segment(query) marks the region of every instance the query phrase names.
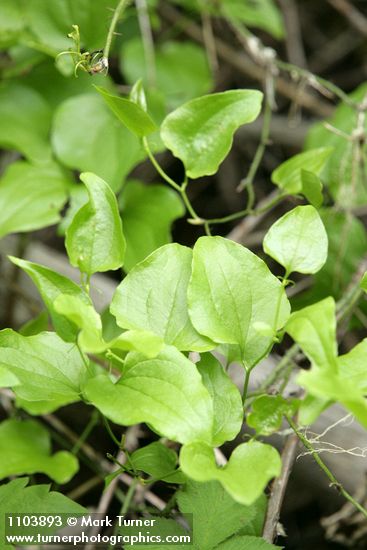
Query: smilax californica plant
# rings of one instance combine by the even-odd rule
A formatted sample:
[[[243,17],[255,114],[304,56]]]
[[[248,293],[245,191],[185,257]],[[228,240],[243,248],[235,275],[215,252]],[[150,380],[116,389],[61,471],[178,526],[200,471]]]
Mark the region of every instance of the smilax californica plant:
[[[338,331],[348,329],[348,322],[367,285],[361,268],[337,302],[331,295],[292,308],[286,291],[300,275],[319,276],[328,260],[328,212],[323,206],[323,180],[329,185],[335,200],[346,200],[347,190],[336,182],[341,152],[345,150],[354,192],[362,194],[366,87],[350,97],[331,84],[305,72],[301,74],[316,89],[324,87],[343,101],[329,129],[320,127],[311,132],[306,150],[281,164],[271,174],[277,192],[263,204],[256,207],[253,183],[266,146],[274,101],[274,84],[280,69],[294,71],[260,43],[224,4],[216,15],[228,19],[265,70],[266,93],[252,89],[234,89],[216,93],[193,94],[185,101],[164,97],[168,114],[157,118],[155,93],[159,91],[159,60],[153,88],[144,74],[131,87],[129,95],[119,96],[106,75],[112,40],[118,21],[131,2],[116,2],[104,50],[83,49],[89,28],[71,21],[73,46],[58,53],[57,60],[63,71],[74,70],[79,80],[83,71],[97,76],[98,82],[88,94],[67,98],[57,109],[53,123],[52,148],[59,163],[53,158],[45,139],[49,113],[34,91],[12,84],[21,101],[24,93],[39,117],[44,106],[43,128],[29,139],[11,133],[1,141],[25,156],[9,167],[0,184],[0,199],[5,213],[0,223],[0,236],[37,229],[55,223],[68,197],[72,202],[61,225],[70,264],[81,272],[80,284],[47,267],[12,255],[8,260],[27,274],[38,289],[48,314],[36,318],[27,330],[4,329],[0,333],[0,387],[6,388],[19,414],[0,423],[1,478],[42,473],[61,486],[71,480],[79,468],[78,454],[100,417],[115,447],[107,463],[106,492],[122,474],[131,486],[122,499],[122,514],[128,513],[136,490],[143,485],[149,502],[163,509],[162,529],[174,534],[193,530],[195,550],[273,549],[281,503],[289,473],[289,448],[301,442],[340,493],[366,518],[367,510],[337,481],[303,430],[333,403],[340,403],[363,427],[367,427],[366,376],[367,340],[358,341],[346,354],[338,355]],[[162,218],[165,203],[175,211],[166,224],[185,214],[189,223],[204,230],[192,249],[160,236],[152,245],[136,244],[136,230],[120,205],[118,182],[146,157],[167,186],[155,186],[156,196],[162,196]],[[239,185],[249,194],[246,208],[223,218],[207,219],[195,210],[186,191],[197,179],[215,174],[231,149],[234,132],[256,120],[264,109],[262,139],[247,177]],[[85,509],[66,496],[20,477],[0,486],[0,509],[7,512],[75,513]],[[263,214],[292,195],[302,203],[286,212],[270,226],[264,237],[261,257],[235,241],[212,233],[218,225],[234,220]],[[94,411],[84,432],[71,449],[51,453],[49,432],[37,417],[56,418],[51,414],[64,406],[81,401]],[[102,171],[103,150],[99,156],[91,148],[83,158],[83,138],[76,144],[67,141],[77,111],[87,118],[93,112],[95,124],[128,150],[126,165],[115,171],[110,160],[123,152],[106,144],[107,161]],[[122,269],[125,273],[104,316],[96,311],[91,295],[94,274]],[[286,340],[293,341],[265,382],[251,393],[250,383],[253,370]],[[127,443],[129,429],[120,440],[109,423],[125,427],[146,424],[156,440],[131,452]],[[179,182],[168,175],[155,154],[166,150],[182,162],[183,176]],[[311,367],[296,376],[299,391],[290,397],[285,388],[299,360],[308,360]],[[157,481],[165,482],[173,498],[162,507],[148,488]],[[267,438],[287,427],[289,435],[282,456]],[[13,187],[21,181],[31,208],[23,211]],[[172,508],[193,515],[193,526],[169,518]],[[243,382],[240,389],[227,369],[233,362],[242,366]],[[143,189],[138,182],[130,183],[130,202],[138,201]],[[67,183],[66,168],[80,171],[80,183]],[[147,215],[147,240],[155,234],[157,222]],[[227,460],[219,448],[235,440]],[[34,180],[54,183],[35,192]],[[27,124],[32,125],[32,112],[26,112]],[[269,32],[277,33],[277,18]]]

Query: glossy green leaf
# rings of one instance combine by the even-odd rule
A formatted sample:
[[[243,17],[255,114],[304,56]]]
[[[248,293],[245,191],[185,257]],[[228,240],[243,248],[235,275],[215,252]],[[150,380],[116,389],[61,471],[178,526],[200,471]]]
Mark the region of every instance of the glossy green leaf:
[[[9,47],[12,43],[16,42],[24,26],[24,22],[21,16],[21,8],[19,0],[2,0],[0,4],[0,48],[4,48]]]
[[[236,536],[223,543],[218,546],[216,550],[272,550],[284,548],[282,547],[276,546],[259,537],[247,536]]]
[[[54,327],[56,331],[65,341],[72,342],[76,342],[77,330],[74,324],[69,321],[65,316],[59,314],[55,309],[54,302],[59,295],[76,296],[86,306],[91,305],[91,301],[89,297],[76,283],[64,276],[44,266],[17,258],[9,257],[11,261],[25,271],[30,277],[38,289],[49,313]]]
[[[52,135],[52,145],[57,158],[67,167],[81,171],[91,171],[107,181],[113,190],[118,190],[121,186],[125,177],[138,162],[143,159],[145,155],[138,139],[122,125],[104,103],[103,99],[95,94],[83,94],[66,100],[60,105],[55,114]]]
[[[175,108],[193,98],[210,92],[213,86],[213,81],[204,49],[192,42],[174,41],[167,40],[160,44],[156,44],[155,51],[156,87],[163,93],[169,108]],[[152,70],[146,63],[143,44],[140,37],[128,41],[124,41],[122,45],[121,69],[129,84],[133,84],[142,77],[145,87],[149,88],[150,74]]]
[[[254,121],[261,111],[262,93],[254,90],[231,90],[225,92],[204,96],[193,100],[183,105],[167,116],[161,127],[161,138],[168,149],[183,162],[188,176],[194,179],[202,176],[215,174],[219,166],[230,150],[235,132],[240,126]]]
[[[120,209],[124,227],[124,233],[126,240],[126,254],[124,262],[124,270],[129,271],[138,263],[146,258],[151,252],[164,245],[171,242],[171,236],[170,229],[173,222],[178,218],[183,216],[185,211],[181,199],[176,192],[167,186],[159,185],[147,185],[135,180],[129,180],[125,185],[119,198]]]
[[[50,160],[51,156],[51,152],[48,140],[48,135],[51,122],[51,110],[46,102],[39,93],[25,86],[13,82],[9,82],[2,85],[0,89],[0,145],[7,149],[15,149],[25,156],[28,160],[40,163],[44,163]]]
[[[218,360],[212,354],[207,353],[202,355],[197,367],[202,377],[204,384],[213,400],[214,412],[213,445],[220,446],[225,442],[234,439],[239,432],[241,428],[243,420],[243,408],[241,395],[237,387],[229,377]]]
[[[49,318],[47,310],[42,310],[40,313],[21,326],[19,333],[23,336],[32,336],[48,330],[49,326]]]
[[[151,118],[138,104],[131,100],[110,94],[108,91],[101,87],[96,87],[96,89],[103,98],[105,102],[118,119],[134,134],[139,137],[143,137],[153,133],[157,129],[155,124]]]
[[[86,368],[75,345],[65,343],[54,333],[45,332],[34,336],[24,337],[8,328],[0,332],[0,366],[4,367],[16,376],[19,382],[14,389],[16,396],[27,401],[42,402],[43,412],[50,412],[62,406],[79,400],[82,386],[86,377]]]
[[[90,276],[94,273],[118,269],[123,263],[125,248],[125,241],[122,230],[122,224],[115,195],[106,182],[94,174],[90,173],[84,173],[79,177],[86,186],[89,196],[89,202],[78,211],[66,232],[66,247],[71,264]]]
[[[365,364],[366,348],[365,343],[354,349],[350,354],[337,358],[335,303],[331,297],[297,312],[292,315],[285,329],[299,345],[313,363],[311,370],[301,373],[298,379],[298,383],[308,390],[310,394],[316,398],[317,411],[321,411],[333,401],[338,401],[354,414],[363,425],[367,427],[367,403],[365,396],[364,368],[360,366]]]
[[[279,395],[275,396],[268,395],[264,395],[255,399],[255,400],[252,404],[252,411],[246,416],[246,423],[255,430],[259,435],[268,435],[279,430],[281,426],[284,416],[293,416],[299,404],[297,400],[288,401]]]
[[[7,234],[17,232],[24,232],[39,229],[57,223],[60,219],[60,211],[67,199],[67,188],[69,181],[57,166],[52,164],[45,166],[34,166],[24,161],[19,161],[10,165],[0,182],[0,205],[2,213],[0,221],[0,238]]]
[[[341,377],[351,382],[355,388],[357,388],[366,394],[367,390],[367,376],[366,369],[367,347],[367,339],[364,339],[346,354],[339,356],[337,360],[339,372]]]
[[[266,507],[266,499],[264,494],[250,506],[244,506],[233,499],[225,490],[219,482],[213,481],[202,483],[189,480],[177,494],[177,501],[179,509],[182,513],[192,514],[194,539],[195,548],[203,550],[210,550],[232,535],[240,531],[241,534],[260,535],[265,517]]]
[[[298,421],[300,425],[307,426],[313,424],[323,411],[327,408],[332,404],[332,400],[326,397],[318,397],[308,393],[304,399],[301,402],[298,415]]]
[[[367,402],[365,396],[365,391],[357,387],[354,383],[352,374],[350,379],[345,374],[342,376],[339,369],[337,370],[329,365],[323,365],[319,366],[314,366],[310,371],[301,373],[297,381],[300,385],[308,390],[313,395],[319,398],[326,400],[339,402],[344,405],[346,409],[350,410],[363,426],[367,428]]]
[[[184,475],[181,472],[177,471],[178,463],[178,458],[175,452],[159,442],[154,442],[146,446],[139,448],[130,455],[130,459],[129,461],[137,471],[141,471],[148,474],[155,480],[163,480],[168,483],[184,483],[186,479]]]
[[[335,301],[330,297],[304,308],[292,314],[285,328],[286,332],[298,343],[311,362],[318,365],[328,364],[335,366],[337,353],[336,332]]]
[[[118,349],[126,351],[138,351],[149,357],[154,357],[159,353],[163,346],[163,342],[160,337],[151,332],[145,331],[125,331],[111,340],[106,342],[103,337],[102,332],[102,320],[91,303],[86,303],[77,296],[71,295],[60,294],[53,303],[55,311],[69,320],[75,326],[78,333],[78,343],[83,352],[88,353],[102,353],[110,349]]]
[[[53,455],[51,453],[51,439],[48,431],[43,425],[33,420],[22,421],[15,419],[10,419],[0,423],[0,479],[15,475],[32,474],[40,472],[47,475],[58,483],[67,483],[75,474],[79,470],[78,462],[75,456],[68,452],[64,451],[60,451]]]
[[[255,441],[241,444],[235,448],[227,464],[220,468],[216,465],[214,452],[212,448],[201,442],[195,442],[183,446],[180,455],[180,463],[182,470],[188,477],[200,482],[215,480],[219,481],[230,495],[237,501],[249,506],[259,498],[268,482],[274,477],[280,475],[281,465],[280,456],[274,447]]]
[[[279,39],[284,37],[285,33],[284,25],[281,14],[276,4],[273,0],[221,0],[221,12],[228,18],[235,22],[243,23],[247,26],[262,29]]]
[[[330,156],[334,149],[327,147],[321,147],[317,149],[313,149],[296,155],[284,162],[273,171],[271,178],[273,183],[289,194],[297,194],[302,192],[302,171],[306,170],[315,174],[320,175]]]
[[[34,485],[26,487],[28,480],[26,477],[13,480],[6,484],[0,485],[0,517],[5,518],[5,514],[14,514],[18,515],[25,514],[45,514],[54,515],[67,514],[72,515],[85,513],[87,511],[81,506],[62,494],[54,491],[50,492],[50,485]],[[5,520],[0,521],[0,540],[4,543],[5,529]],[[56,532],[58,528],[54,526],[50,527],[42,527],[43,534],[51,534]],[[2,549],[7,550],[15,547],[4,544]]]
[[[367,174],[367,167],[362,165],[358,171],[354,169],[355,148],[352,140],[345,137],[351,137],[357,126],[358,110],[343,101],[334,111],[332,117],[328,119],[329,127],[325,127],[324,121],[315,124],[311,129],[306,139],[305,147],[307,150],[325,146],[332,147],[333,151],[323,171],[323,178],[332,196],[338,205],[342,206],[343,210],[349,207],[360,206],[367,203],[367,192],[365,182]],[[361,102],[367,93],[367,86],[364,82],[349,96],[352,101]],[[367,118],[364,125],[367,132]],[[331,127],[336,128],[334,132]]]
[[[278,279],[273,275],[262,260],[243,246],[221,237],[201,237],[195,245],[193,256],[193,270],[188,292],[189,313],[193,324],[200,333],[218,343],[227,344],[235,344],[239,346],[242,358],[248,365],[255,365],[262,356],[269,351],[272,343],[272,337],[260,334],[256,329],[256,323],[264,323],[273,328],[273,332],[283,327],[289,316],[289,303]]]
[[[323,195],[322,191],[323,189],[323,185],[321,180],[319,176],[314,173],[307,170],[301,170],[302,193],[313,207],[320,208],[323,202]]]
[[[135,266],[118,287],[113,298],[110,309],[120,327],[128,329],[137,329],[151,331],[163,338],[164,342],[175,346],[180,350],[201,351],[213,349],[214,345],[207,339],[199,335],[193,327],[189,318],[187,308],[187,288],[191,272],[192,251],[188,248],[177,244],[168,244],[155,251],[142,262]]]
[[[326,262],[328,250],[328,240],[326,232],[320,217],[316,209],[312,205],[306,206],[299,206],[284,215],[273,224],[265,236],[263,243],[264,251],[273,258],[285,268],[287,277],[292,272],[297,272],[307,274],[311,274],[319,271]]]
[[[110,419],[118,424],[131,425],[144,422],[150,425],[156,432],[169,438],[183,443],[200,440],[210,443],[212,438],[213,414],[213,407],[211,399],[194,364],[173,347],[167,347],[154,359],[147,359],[140,354],[132,353],[127,356],[122,375],[116,384],[112,383],[108,376],[104,375],[90,380],[86,387],[86,395],[89,401]]]

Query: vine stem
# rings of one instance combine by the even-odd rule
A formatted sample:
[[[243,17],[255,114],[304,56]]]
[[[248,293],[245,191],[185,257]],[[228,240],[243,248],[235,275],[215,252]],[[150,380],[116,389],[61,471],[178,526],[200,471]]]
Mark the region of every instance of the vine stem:
[[[131,2],[131,0],[120,0],[114,12],[111,23],[109,28],[105,46],[103,52],[103,57],[108,59],[114,34],[118,21],[122,14]]]
[[[196,212],[187,195],[186,190],[188,184],[188,180],[186,175],[182,184],[180,185],[175,182],[163,169],[158,162],[154,156],[150,148],[147,138],[143,137],[142,143],[147,154],[151,162],[157,171],[164,180],[180,194],[187,210],[192,218],[189,222],[194,225],[203,225],[205,229],[206,235],[211,235],[209,225],[209,221],[202,219]]]
[[[348,493],[340,482],[339,482],[320,457],[319,455],[308,440],[302,433],[298,428],[292,419],[288,417],[287,420],[290,426],[294,432],[306,448],[310,453],[316,462],[326,475],[330,481],[331,485],[335,486],[340,493],[350,502],[354,505],[355,508],[367,518],[367,510],[361,504],[357,502],[353,496]]]

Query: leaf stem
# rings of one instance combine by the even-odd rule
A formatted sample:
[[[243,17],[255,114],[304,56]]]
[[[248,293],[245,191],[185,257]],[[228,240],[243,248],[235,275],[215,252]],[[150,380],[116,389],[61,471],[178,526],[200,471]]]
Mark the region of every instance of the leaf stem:
[[[326,465],[322,460],[319,455],[308,440],[297,427],[293,420],[289,417],[287,417],[288,423],[305,447],[310,453],[316,462],[326,475],[330,481],[331,485],[335,486],[340,493],[350,502],[354,505],[355,508],[367,518],[367,510],[359,503],[355,500],[353,496],[348,493],[340,482],[336,478]]]
[[[110,437],[119,449],[121,449],[121,442],[119,442],[117,438],[114,434],[106,417],[104,416],[103,415],[103,420],[107,431]]]
[[[121,16],[123,12],[128,6],[132,0],[120,0],[114,12],[111,23],[109,28],[105,46],[103,52],[103,57],[108,59],[115,29],[117,25],[118,21]]]
[[[71,454],[77,455],[82,446],[89,436],[93,429],[96,425],[98,423],[99,413],[97,409],[95,409],[91,415],[89,421],[85,427],[79,438],[75,443],[71,450]]]
[[[252,368],[248,367],[243,361],[243,365],[245,370],[245,376],[243,392],[242,396],[242,400],[243,404],[245,404],[247,397],[248,390],[250,378],[250,376]]]

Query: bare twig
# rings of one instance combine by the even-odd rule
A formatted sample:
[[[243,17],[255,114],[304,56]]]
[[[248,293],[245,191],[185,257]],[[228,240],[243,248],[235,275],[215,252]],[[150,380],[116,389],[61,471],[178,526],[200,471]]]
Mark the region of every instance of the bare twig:
[[[362,35],[367,36],[367,18],[355,7],[347,0],[327,0],[329,4],[345,17],[355,29],[359,31]]]
[[[96,512],[98,514],[104,515],[107,513],[114,496],[118,484],[119,478],[115,477],[110,483],[101,496]],[[97,536],[103,526],[97,525],[92,528],[90,534],[89,533],[90,538]],[[86,545],[86,550],[95,550],[96,547],[94,543]],[[123,459],[124,453],[120,452],[117,458],[118,462]],[[116,468],[117,470],[120,468]]]
[[[155,52],[153,35],[146,0],[135,0],[137,11],[140,29],[144,50],[145,59],[147,71],[147,76],[150,87],[156,87],[156,71]]]
[[[269,542],[272,543],[277,534],[277,529],[280,513],[286,490],[291,471],[296,455],[298,443],[298,438],[294,433],[288,437],[282,452],[282,470],[280,476],[273,481],[271,492],[268,504],[265,522],[263,530],[263,538]]]
[[[263,83],[266,72],[264,68],[257,65],[247,56],[233,48],[216,36],[215,40],[218,56],[230,65],[245,75]],[[297,101],[301,106],[323,117],[331,116],[333,109],[328,104],[305,91],[300,94],[297,86],[281,77],[278,77],[275,82],[277,91],[293,101]],[[161,6],[161,12],[164,18],[182,28],[183,32],[199,43],[203,43],[202,29],[189,18],[183,15],[174,8],[166,3]]]
[[[297,6],[295,0],[278,0],[282,9],[286,28],[286,47],[288,60],[295,65],[306,68],[307,63],[302,41],[302,35],[300,21]]]
[[[215,37],[213,31],[211,18],[209,14],[204,10],[201,12],[203,35],[203,39],[206,51],[209,65],[214,76],[217,71],[218,69],[218,62]]]

